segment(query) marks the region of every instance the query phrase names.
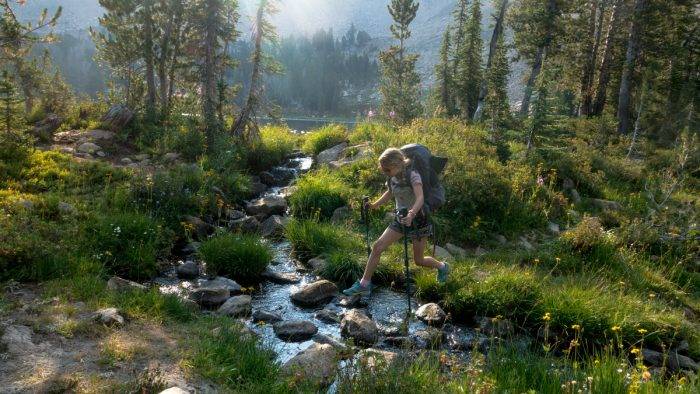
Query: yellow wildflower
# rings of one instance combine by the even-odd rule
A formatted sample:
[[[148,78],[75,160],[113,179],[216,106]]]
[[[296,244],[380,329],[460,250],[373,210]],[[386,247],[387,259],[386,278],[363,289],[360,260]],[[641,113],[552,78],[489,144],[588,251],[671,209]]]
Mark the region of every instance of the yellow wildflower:
[[[640,349],[636,348],[632,348],[634,349],[631,349],[631,353],[636,355],[640,353]]]
[[[549,321],[551,320],[551,316],[550,312],[546,312],[542,319],[545,321]]]
[[[642,378],[644,381],[648,381],[650,380],[652,376],[650,372],[648,371],[644,371],[642,374]]]
[[[646,329],[640,328],[642,329],[638,329],[638,332],[643,335],[644,334],[648,332]]]
[[[619,326],[613,326],[612,329],[613,332],[617,332],[621,331],[621,327]]]
[[[572,324],[571,328],[576,331],[580,331],[581,330],[581,326],[577,324],[573,325]]]

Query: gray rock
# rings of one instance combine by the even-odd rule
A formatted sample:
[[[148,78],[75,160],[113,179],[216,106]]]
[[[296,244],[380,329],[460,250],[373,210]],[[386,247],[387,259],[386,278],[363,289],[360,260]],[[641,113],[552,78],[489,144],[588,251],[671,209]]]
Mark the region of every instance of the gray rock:
[[[360,351],[356,356],[355,361],[373,370],[379,366],[386,367],[391,365],[398,359],[398,354],[394,352],[382,350],[374,348],[368,348]]]
[[[550,233],[551,233],[554,235],[559,235],[561,230],[558,224],[553,222],[549,222],[547,227]]]
[[[291,294],[292,301],[302,306],[312,307],[327,303],[329,301],[335,296],[338,291],[337,287],[334,283],[327,280],[321,280],[308,284],[297,291]]]
[[[302,279],[299,275],[294,272],[287,272],[283,273],[272,271],[268,269],[261,274],[261,277],[265,279],[274,283],[281,284],[292,284],[297,283]]]
[[[684,355],[688,355],[689,349],[689,342],[686,340],[682,340],[676,347],[674,350],[678,353]]]
[[[579,193],[576,189],[572,189],[569,191],[571,198],[572,202],[575,204],[580,204],[582,200],[582,199]]]
[[[249,202],[246,206],[246,211],[249,215],[253,216],[261,214],[268,216],[271,215],[284,215],[287,209],[287,202],[283,197],[277,196],[266,196]]]
[[[444,339],[444,334],[441,330],[431,327],[426,328],[428,329],[416,331],[411,337],[415,347],[419,349],[435,349],[439,348],[442,343]]]
[[[120,326],[124,324],[124,319],[116,308],[106,308],[96,311],[93,316],[93,319],[99,322],[108,326]]]
[[[252,182],[250,188],[250,192],[253,196],[257,196],[260,195],[265,192],[268,188],[264,183],[260,182]]]
[[[316,162],[320,165],[325,164],[338,160],[342,152],[348,145],[345,141],[342,143],[335,146],[325,150],[319,153],[316,158]]]
[[[669,368],[673,371],[687,370],[695,372],[699,371],[698,370],[698,365],[695,361],[688,357],[677,353],[673,351],[669,353],[668,362]]]
[[[346,313],[341,322],[341,336],[345,338],[352,338],[357,344],[365,346],[371,346],[377,342],[379,335],[378,329],[375,323],[361,311],[357,309],[353,309]]]
[[[140,291],[146,291],[147,287],[138,283],[131,281],[116,276],[113,276],[108,280],[107,285],[108,289],[113,291],[120,292],[137,290]]]
[[[467,257],[467,251],[464,249],[456,245],[449,243],[445,244],[445,248],[450,254],[456,258],[462,259]]]
[[[102,158],[106,157],[106,153],[105,152],[100,150],[101,151],[97,151],[96,154],[99,157],[104,157]]]
[[[72,214],[76,212],[76,210],[74,206],[68,203],[64,202],[59,202],[58,205],[58,209],[61,213],[66,214]]]
[[[125,105],[119,104],[111,107],[109,109],[101,119],[102,127],[118,132],[128,125],[133,120],[135,113]]]
[[[194,290],[190,295],[190,299],[196,302],[203,307],[210,308],[215,308],[220,306],[230,298],[230,291],[224,287],[202,287]]]
[[[166,162],[172,162],[177,161],[180,157],[181,156],[177,153],[173,152],[168,152],[163,156],[163,160]]]
[[[188,394],[191,392],[182,389],[179,387],[173,387],[169,388],[160,392],[159,394]]]
[[[327,264],[326,260],[320,257],[316,257],[307,261],[306,265],[316,272],[320,272],[321,271],[325,268]]]
[[[177,267],[176,270],[177,277],[181,279],[193,279],[199,276],[199,267],[197,263],[193,261],[187,261]]]
[[[61,147],[59,151],[62,153],[71,155],[75,153],[75,149],[70,147]]]
[[[260,223],[256,217],[252,216],[243,217],[245,218],[229,221],[229,228],[236,231],[240,231],[246,233],[258,233],[260,230]]]
[[[193,254],[197,252],[201,244],[198,242],[191,242],[186,245],[186,246],[182,248],[182,252],[189,255],[189,254]]]
[[[272,215],[263,222],[261,228],[261,235],[268,238],[279,238],[283,236],[286,223],[287,223],[288,219],[278,215]]]
[[[224,288],[229,291],[229,295],[234,296],[242,293],[242,287],[235,281],[225,277],[216,277],[215,279],[207,280],[201,280],[198,287],[205,288]]]
[[[519,239],[519,245],[523,248],[528,251],[532,251],[535,249],[533,245],[525,238],[521,236]]]
[[[491,337],[512,337],[514,334],[514,327],[512,323],[507,319],[503,319],[487,317],[481,317],[478,321],[479,327],[484,334]]]
[[[141,161],[148,160],[150,159],[150,155],[145,153],[141,153],[134,156],[134,159],[137,161]]]
[[[618,211],[622,209],[622,205],[619,202],[608,200],[594,198],[590,200],[594,206],[602,210],[609,211]]]
[[[500,234],[495,234],[494,236],[494,240],[498,243],[502,245],[508,244],[506,243],[508,242],[506,238],[506,237]]]
[[[263,322],[272,324],[277,322],[282,321],[282,317],[280,314],[265,310],[260,309],[253,311],[252,318],[254,322]]]
[[[270,172],[273,178],[273,182],[272,186],[282,186],[287,184],[294,178],[295,174],[294,170],[284,167],[276,167],[272,169],[271,168]]]
[[[83,143],[77,147],[77,152],[93,154],[99,151],[103,149],[98,145],[94,143],[90,142],[86,142],[84,143]]]
[[[446,249],[439,246],[435,246],[435,256],[438,260],[443,261],[454,261],[454,258]]]
[[[222,315],[225,315],[233,317],[245,317],[250,316],[251,312],[251,297],[247,295],[240,295],[229,298],[223,305],[222,304],[219,308],[217,312]]]
[[[341,320],[339,316],[336,312],[326,308],[319,311],[315,314],[315,318],[319,320],[320,321],[331,324],[336,324],[340,322]]]
[[[215,229],[213,226],[205,222],[200,218],[188,215],[184,216],[184,222],[190,227],[192,228],[192,236],[199,240],[203,240],[207,238],[207,236],[213,233]]]
[[[313,341],[317,343],[330,345],[337,351],[339,352],[342,358],[343,355],[347,355],[348,351],[350,350],[348,346],[332,337],[324,334],[316,333],[312,338]]]
[[[242,211],[228,208],[230,209],[226,209],[226,215],[229,220],[237,220],[242,219],[246,217],[246,213]]]
[[[441,325],[445,322],[446,314],[438,304],[434,303],[427,303],[418,308],[415,312],[416,317],[417,317],[421,320],[427,324],[435,326]]]
[[[36,348],[32,340],[32,330],[30,327],[18,325],[12,325],[5,327],[3,336],[0,338],[0,342],[4,344],[9,354],[19,355],[27,352],[31,352]]]
[[[340,223],[344,221],[349,217],[350,217],[351,212],[349,207],[345,206],[346,207],[340,207],[334,210],[334,211],[331,218],[331,222],[336,223]]]
[[[260,181],[265,184],[269,186],[274,186],[276,182],[274,177],[272,173],[268,171],[264,171],[259,174]]]
[[[664,357],[663,353],[646,348],[642,348],[642,356],[645,364],[656,367],[660,367],[664,365],[664,361],[665,357]]]
[[[95,140],[111,140],[115,137],[115,133],[107,130],[96,129],[94,130],[90,130],[85,133],[85,136]]]
[[[346,308],[351,308],[361,306],[365,306],[366,302],[362,298],[362,296],[358,295],[351,296],[341,296],[337,303],[340,306]]]
[[[45,141],[51,141],[55,132],[57,131],[63,122],[62,118],[55,114],[49,114],[46,118],[41,121],[36,123],[31,133],[40,139],[40,140]]]
[[[20,199],[16,201],[16,203],[17,205],[24,208],[25,209],[30,210],[34,207],[34,203],[30,200],[24,199]]]
[[[301,320],[291,320],[287,321],[283,321],[273,324],[273,330],[280,339],[291,342],[298,342],[305,341],[313,337],[313,335],[317,333],[318,329],[312,322]]]
[[[305,380],[310,380],[319,384],[324,385],[330,384],[335,377],[338,366],[338,362],[335,349],[329,344],[314,343],[306,349],[300,352],[282,366],[282,372],[288,375],[303,376]]]

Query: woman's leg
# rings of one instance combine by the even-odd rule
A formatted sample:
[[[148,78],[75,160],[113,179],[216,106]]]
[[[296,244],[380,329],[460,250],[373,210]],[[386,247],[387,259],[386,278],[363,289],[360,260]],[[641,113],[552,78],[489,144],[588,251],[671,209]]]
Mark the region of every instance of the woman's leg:
[[[413,240],[413,252],[414,260],[417,265],[430,268],[439,269],[443,267],[443,263],[440,262],[430,256],[424,256],[424,253],[427,241],[427,237],[423,237],[421,238]]]
[[[362,279],[362,283],[368,283],[371,279],[375,270],[379,263],[381,254],[394,242],[402,238],[402,234],[390,228],[387,228],[377,241],[373,245]]]

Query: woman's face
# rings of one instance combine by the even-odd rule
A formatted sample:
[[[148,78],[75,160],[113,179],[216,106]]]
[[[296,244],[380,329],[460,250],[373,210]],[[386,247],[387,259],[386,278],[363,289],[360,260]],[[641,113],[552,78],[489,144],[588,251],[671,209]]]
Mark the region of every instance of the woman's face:
[[[395,176],[400,173],[401,169],[400,167],[396,166],[382,165],[380,162],[380,171],[387,176]]]

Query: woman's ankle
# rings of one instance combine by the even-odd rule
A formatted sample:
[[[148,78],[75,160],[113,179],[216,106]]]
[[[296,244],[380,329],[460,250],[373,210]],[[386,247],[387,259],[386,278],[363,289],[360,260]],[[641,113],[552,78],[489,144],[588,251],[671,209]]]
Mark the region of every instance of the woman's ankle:
[[[359,282],[362,287],[367,287],[371,284],[371,280],[367,280],[363,278],[362,277]]]

